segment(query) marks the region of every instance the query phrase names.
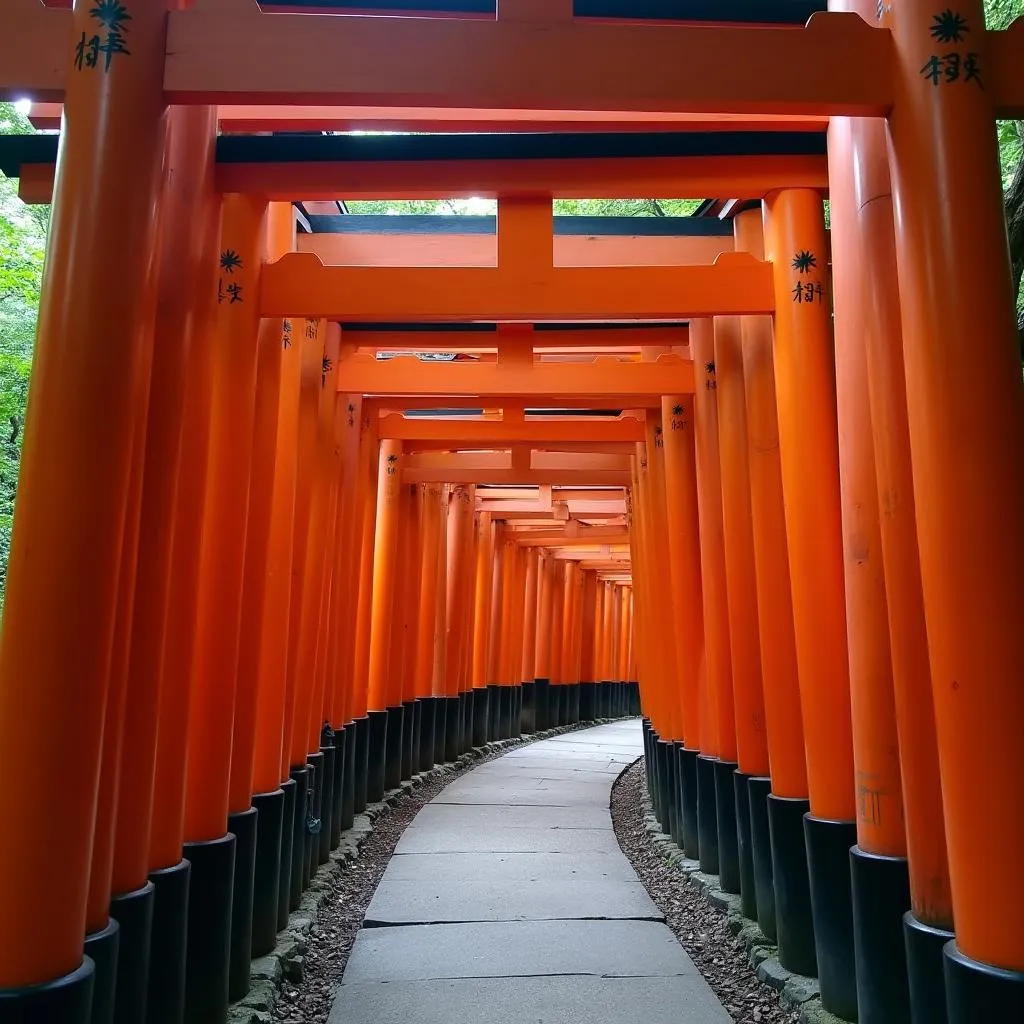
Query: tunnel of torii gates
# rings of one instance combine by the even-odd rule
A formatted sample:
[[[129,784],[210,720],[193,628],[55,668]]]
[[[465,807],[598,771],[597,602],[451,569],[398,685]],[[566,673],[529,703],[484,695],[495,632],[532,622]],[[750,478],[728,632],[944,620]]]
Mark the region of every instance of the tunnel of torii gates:
[[[369,0],[350,15],[228,0],[195,3],[5,0],[0,16],[0,98],[31,97],[56,136],[4,140],[4,160],[30,202],[54,201],[0,651],[0,1020],[218,1024],[355,813],[407,777],[491,739],[643,711],[649,784],[662,825],[775,938],[784,967],[819,978],[825,1007],[848,1020],[953,1024],[1024,1020],[1024,649],[1019,636],[1024,558],[1023,415],[994,119],[1024,116],[1024,25],[987,32],[979,0],[715,8],[681,4],[675,21],[611,3],[534,0],[437,4],[443,17],[377,17]],[[551,198],[641,198],[730,195],[655,228],[554,220]],[[495,220],[367,220],[343,214],[339,198],[497,197]],[[382,125],[422,136],[342,138],[316,133]]]

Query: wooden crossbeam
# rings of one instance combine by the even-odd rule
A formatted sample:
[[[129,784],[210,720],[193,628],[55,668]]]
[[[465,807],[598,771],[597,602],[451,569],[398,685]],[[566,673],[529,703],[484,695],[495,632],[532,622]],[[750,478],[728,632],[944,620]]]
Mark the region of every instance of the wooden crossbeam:
[[[416,442],[456,443],[498,446],[509,443],[555,444],[573,442],[603,444],[644,441],[644,422],[632,417],[603,422],[592,419],[527,419],[510,422],[487,420],[438,420],[390,415],[381,418],[378,429],[380,438]]]
[[[170,12],[164,82],[168,102],[249,105],[341,105],[535,111],[767,114],[881,116],[892,106],[893,50],[890,32],[867,25],[856,13],[816,13],[805,28],[625,23],[567,19],[562,22],[359,17],[191,10]],[[72,52],[70,12],[19,3],[0,11],[0,101],[23,97],[62,102]],[[1024,73],[1018,34],[990,32],[988,82],[999,118],[1024,117]]]
[[[315,255],[294,253],[266,266],[261,276],[260,309],[262,316],[304,316],[338,320],[424,322],[615,320],[670,320],[701,316],[766,314],[775,310],[771,267],[745,253],[723,253],[713,266],[597,268],[537,268],[532,272],[484,268],[402,268],[324,267]]]
[[[531,338],[534,351],[539,352],[578,349],[592,351],[608,349],[633,349],[644,346],[677,347],[689,345],[689,331],[686,325],[589,329],[585,328],[534,332]],[[366,352],[474,352],[497,351],[499,337],[495,331],[453,331],[347,330],[344,339]]]
[[[340,363],[338,380],[340,391],[376,396],[436,396],[435,404],[448,404],[450,395],[473,396],[477,402],[512,397],[562,404],[563,395],[601,407],[650,408],[660,405],[661,394],[688,394],[694,391],[693,362],[670,355],[648,363],[624,363],[612,358],[600,358],[589,364],[571,363],[541,363],[519,366],[504,366],[497,363],[458,362],[448,363],[424,362],[408,357],[382,361],[358,354]]]

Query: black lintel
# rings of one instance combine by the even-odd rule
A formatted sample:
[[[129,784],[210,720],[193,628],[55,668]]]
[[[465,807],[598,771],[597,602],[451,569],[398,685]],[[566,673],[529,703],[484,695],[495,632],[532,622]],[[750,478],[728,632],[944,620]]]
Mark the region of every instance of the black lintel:
[[[825,0],[573,0],[574,16],[615,19],[672,20],[767,24],[804,24],[811,14],[826,9]],[[265,0],[263,5],[283,12],[290,8],[346,11],[427,12],[493,15],[497,12],[495,0]]]
[[[497,235],[496,217],[492,215],[349,215],[312,215],[308,218],[312,233],[406,235]],[[688,216],[569,216],[553,217],[555,236],[641,236],[658,237],[733,236],[732,221]]]
[[[715,132],[603,133],[496,133],[368,136],[364,135],[280,134],[267,136],[225,135],[217,139],[217,163],[297,163],[326,162],[572,159],[723,156],[822,156],[827,152],[824,132]],[[54,164],[57,154],[58,136],[54,134],[0,135],[0,170],[9,177],[18,177],[22,164]]]

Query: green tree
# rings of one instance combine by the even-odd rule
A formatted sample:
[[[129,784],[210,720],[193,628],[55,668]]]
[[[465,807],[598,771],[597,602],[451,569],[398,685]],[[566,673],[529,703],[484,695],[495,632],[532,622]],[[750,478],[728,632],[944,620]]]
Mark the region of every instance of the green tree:
[[[17,183],[0,175],[0,611],[2,606],[21,454],[22,431],[34,345],[49,208],[28,208],[17,197]],[[22,134],[34,131],[27,120],[10,104],[0,104],[0,134]]]

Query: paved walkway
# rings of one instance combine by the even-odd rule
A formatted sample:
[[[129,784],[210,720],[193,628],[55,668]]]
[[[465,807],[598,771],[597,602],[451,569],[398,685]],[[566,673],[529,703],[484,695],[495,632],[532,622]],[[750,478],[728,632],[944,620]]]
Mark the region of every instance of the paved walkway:
[[[617,845],[609,813],[610,789],[617,775],[643,752],[639,722],[630,721],[574,732],[521,747],[462,776],[420,811],[404,834],[368,908],[330,1018],[330,1024],[729,1024],[730,1019],[666,925]]]

